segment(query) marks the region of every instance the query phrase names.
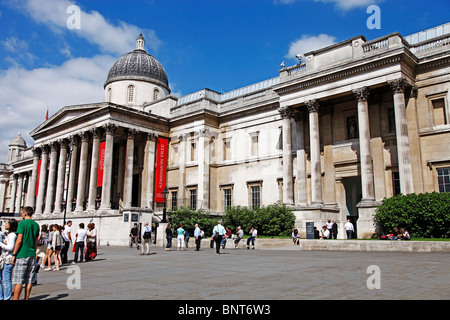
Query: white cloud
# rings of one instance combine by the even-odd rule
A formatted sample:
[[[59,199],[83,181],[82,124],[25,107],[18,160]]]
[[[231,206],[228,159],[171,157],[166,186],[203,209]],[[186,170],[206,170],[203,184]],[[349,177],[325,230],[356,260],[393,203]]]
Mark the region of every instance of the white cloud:
[[[135,41],[138,35],[142,33],[146,40],[146,47],[153,52],[157,51],[161,44],[161,40],[157,36],[153,30],[143,29],[137,26],[128,24],[124,22],[119,22],[115,25],[108,21],[99,12],[95,11],[85,12],[80,7],[80,20],[79,29],[69,29],[67,25],[67,21],[72,19],[75,14],[71,11],[67,12],[69,7],[78,3],[68,0],[24,0],[20,2],[12,2],[12,6],[21,11],[26,13],[35,21],[46,25],[56,33],[71,32],[75,33],[89,42],[98,46],[102,52],[117,54],[122,54],[135,48]]]
[[[110,68],[116,59],[109,55],[100,55],[92,58],[78,58],[69,60],[60,66],[28,70],[21,68],[11,68],[0,73],[0,115],[0,138],[0,162],[6,161],[7,157],[8,145],[19,131],[27,142],[28,147],[34,144],[29,135],[31,131],[44,122],[47,108],[49,109],[49,117],[63,107],[69,105],[97,102],[103,101],[103,86]]]
[[[313,36],[303,35],[301,38],[294,41],[289,45],[289,49],[288,54],[284,57],[289,58],[295,58],[296,55],[300,53],[303,54],[326,47],[335,43],[336,43],[336,38],[333,36],[325,34],[321,34],[317,36]]]
[[[364,8],[369,6],[370,5],[378,3],[384,0],[274,0],[275,5],[276,4],[290,4],[301,1],[305,2],[306,1],[322,2],[329,3],[334,3],[337,10],[341,10],[346,11],[356,8]]]

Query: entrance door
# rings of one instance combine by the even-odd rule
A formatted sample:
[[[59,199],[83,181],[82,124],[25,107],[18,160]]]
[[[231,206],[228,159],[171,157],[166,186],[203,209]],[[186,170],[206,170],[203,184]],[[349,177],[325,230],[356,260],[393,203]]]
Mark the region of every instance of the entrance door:
[[[361,179],[358,175],[358,177],[354,177],[344,178],[343,182],[344,184],[346,198],[347,216],[347,220],[349,218],[355,229],[354,238],[357,238],[357,230],[358,210],[357,205],[360,201],[362,197],[362,192]]]
[[[132,185],[133,183],[132,190],[132,207],[139,207],[139,201],[140,183],[139,174],[134,174],[133,176],[133,180]]]

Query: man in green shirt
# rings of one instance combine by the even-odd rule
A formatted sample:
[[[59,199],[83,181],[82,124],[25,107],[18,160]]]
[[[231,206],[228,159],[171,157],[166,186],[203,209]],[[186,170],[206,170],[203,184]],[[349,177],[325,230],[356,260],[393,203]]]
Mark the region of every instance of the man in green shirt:
[[[14,300],[19,300],[22,290],[23,284],[26,284],[25,300],[28,300],[31,292],[33,279],[36,273],[36,250],[39,237],[39,225],[31,218],[34,212],[32,207],[23,207],[21,213],[23,219],[19,224],[16,232],[17,238],[13,252],[11,262],[14,266],[12,280],[12,284],[15,285],[14,290]]]

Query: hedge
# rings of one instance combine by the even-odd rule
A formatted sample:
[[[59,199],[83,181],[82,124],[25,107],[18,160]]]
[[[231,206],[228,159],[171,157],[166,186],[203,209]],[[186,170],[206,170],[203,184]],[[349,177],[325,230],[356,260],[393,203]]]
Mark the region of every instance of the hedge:
[[[450,193],[440,193],[434,192],[432,193],[412,194],[404,195],[400,194],[394,197],[384,199],[381,206],[377,208],[374,218],[375,225],[379,234],[386,234],[392,232],[393,227],[404,228],[410,233],[411,237],[420,238],[450,238]]]
[[[175,211],[169,212],[170,221],[174,230],[182,222],[184,229],[188,230],[192,236],[195,224],[197,223],[207,236],[211,235],[214,227],[219,219],[223,220],[222,226],[230,228],[234,234],[239,225],[247,235],[252,226],[258,230],[258,235],[277,236],[290,236],[295,224],[295,216],[289,208],[283,205],[275,204],[254,209],[242,206],[228,207],[223,216],[215,216],[206,211],[202,210],[194,211],[188,208],[182,207]]]

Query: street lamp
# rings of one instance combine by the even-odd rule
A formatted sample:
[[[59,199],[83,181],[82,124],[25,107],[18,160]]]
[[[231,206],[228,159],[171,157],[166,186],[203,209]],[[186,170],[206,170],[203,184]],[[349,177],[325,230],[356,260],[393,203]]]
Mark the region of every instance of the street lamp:
[[[73,141],[68,144],[69,148],[69,161],[68,178],[67,180],[68,182],[66,190],[66,194],[65,198],[66,198],[64,210],[63,226],[65,226],[66,222],[66,215],[68,204],[68,192],[70,181],[70,177],[71,163],[72,153],[74,145]]]
[[[166,222],[166,200],[168,196],[169,192],[167,188],[167,185],[162,193],[164,200],[163,217],[163,222]]]

